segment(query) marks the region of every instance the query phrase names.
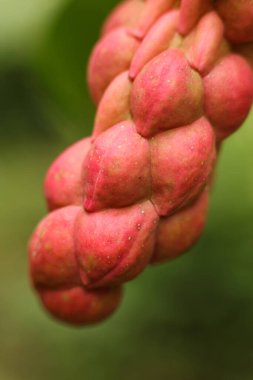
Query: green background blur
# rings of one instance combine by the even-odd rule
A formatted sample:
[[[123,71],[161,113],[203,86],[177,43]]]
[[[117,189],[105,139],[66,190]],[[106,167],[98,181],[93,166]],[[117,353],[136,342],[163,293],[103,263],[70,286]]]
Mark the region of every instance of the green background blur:
[[[43,177],[52,160],[67,146],[90,133],[94,115],[94,108],[89,98],[85,82],[85,67],[90,51],[98,36],[99,28],[106,14],[116,4],[116,0],[100,1],[96,0],[0,0],[0,216],[0,380],[65,380],[69,379],[108,380],[124,379],[218,380],[253,380],[253,374],[253,142],[253,117],[249,118],[241,131],[230,138],[221,155],[207,228],[201,240],[191,253],[172,263],[149,269],[136,280],[126,286],[125,298],[118,312],[105,323],[92,328],[74,329],[52,321],[41,309],[28,281],[26,247],[28,238],[35,225],[46,212],[42,189]]]

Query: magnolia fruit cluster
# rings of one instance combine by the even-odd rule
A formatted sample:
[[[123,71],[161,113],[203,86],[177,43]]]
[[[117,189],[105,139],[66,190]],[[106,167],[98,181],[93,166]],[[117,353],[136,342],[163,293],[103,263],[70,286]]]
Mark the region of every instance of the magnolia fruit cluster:
[[[89,62],[88,79],[91,95],[98,108],[92,137],[78,142],[63,153],[51,166],[45,179],[45,192],[50,213],[37,227],[30,241],[30,270],[33,283],[45,308],[54,316],[66,322],[78,325],[93,323],[102,320],[113,312],[120,302],[123,284],[140,274],[149,263],[158,263],[173,259],[187,250],[197,241],[204,227],[207,213],[209,188],[218,151],[223,140],[238,129],[249,113],[253,98],[253,76],[251,67],[253,51],[253,0],[127,0],[116,7],[104,24],[100,40],[94,48]]]

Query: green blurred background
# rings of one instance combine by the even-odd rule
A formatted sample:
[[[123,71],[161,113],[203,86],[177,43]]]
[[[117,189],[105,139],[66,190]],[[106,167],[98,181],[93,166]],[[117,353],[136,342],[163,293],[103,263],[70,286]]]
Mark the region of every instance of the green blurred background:
[[[105,323],[92,328],[74,329],[52,321],[41,309],[28,281],[26,245],[28,238],[36,223],[46,212],[42,189],[43,176],[54,157],[72,142],[90,133],[94,115],[94,108],[89,98],[85,82],[85,67],[90,51],[98,36],[99,28],[104,17],[115,4],[117,0],[53,0],[0,0],[0,133],[0,252],[1,256],[0,275],[0,380],[76,379],[101,380],[127,379],[216,380],[253,380],[253,176],[253,117],[249,118],[240,132],[230,137],[221,155],[207,228],[201,240],[191,253],[172,263],[149,269],[136,280],[126,286],[125,298],[118,312]]]

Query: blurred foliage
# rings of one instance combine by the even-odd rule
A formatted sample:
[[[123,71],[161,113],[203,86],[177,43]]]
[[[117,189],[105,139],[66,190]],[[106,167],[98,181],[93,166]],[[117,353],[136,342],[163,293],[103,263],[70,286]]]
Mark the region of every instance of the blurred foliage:
[[[3,60],[7,61],[14,60],[18,57],[19,60],[24,59],[37,47],[54,16],[59,10],[59,6],[61,6],[68,1],[66,0],[21,0],[0,0],[0,43],[1,61]]]
[[[0,299],[0,380],[62,379],[121,380],[154,380],[253,380],[253,280],[252,276],[253,260],[252,252],[253,178],[252,171],[253,117],[249,118],[243,129],[228,140],[221,155],[216,177],[208,223],[204,236],[194,249],[180,259],[165,265],[149,268],[136,280],[126,286],[125,298],[118,312],[105,323],[92,328],[74,329],[52,321],[40,308],[28,282],[26,250],[27,240],[36,223],[46,213],[42,191],[42,182],[45,171],[56,155],[68,145],[91,130],[94,113],[84,81],[85,66],[91,49],[97,37],[102,20],[116,1],[101,2],[88,0],[55,1],[50,7],[47,0],[1,1],[0,22],[5,31],[4,42],[0,44],[1,124],[0,177],[0,249],[1,257],[0,274],[1,278]],[[6,45],[12,52],[6,60]],[[15,9],[15,17],[10,11],[12,5]]]

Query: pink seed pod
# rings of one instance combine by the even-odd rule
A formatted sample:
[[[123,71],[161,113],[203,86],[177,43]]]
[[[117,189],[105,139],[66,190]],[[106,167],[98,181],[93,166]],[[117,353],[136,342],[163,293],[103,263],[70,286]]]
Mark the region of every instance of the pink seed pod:
[[[204,79],[205,97],[205,111],[211,122],[215,128],[217,139],[220,140],[225,138],[238,129],[248,115],[252,104],[253,96],[253,74],[249,65],[246,60],[239,56],[234,54],[230,54],[223,58]]]
[[[148,141],[140,136],[136,131],[135,126],[132,122],[124,122],[111,128],[107,131],[101,134],[95,141],[88,155],[84,165],[84,194],[85,192],[84,205],[85,209],[90,212],[98,211],[105,208],[111,208],[128,206],[148,197],[151,192],[150,163],[150,154]]]
[[[74,144],[60,155],[53,163],[49,169],[45,178],[44,189],[49,210],[52,210],[70,205],[78,205],[82,204],[83,196],[83,190],[81,177],[83,162],[90,148],[90,138],[86,138]]]
[[[81,208],[75,206],[70,206],[55,211],[51,213],[45,218],[40,223],[36,229],[32,237],[29,245],[30,265],[30,270],[34,285],[36,286],[43,286],[52,288],[58,286],[71,286],[80,284],[79,272],[75,257],[74,238],[73,240],[75,220]]]
[[[224,40],[224,25],[219,17],[216,12],[213,11],[206,14],[202,17],[200,21],[190,34],[186,37],[183,43],[187,58],[192,67],[199,71],[204,76],[212,67],[220,57],[222,55],[229,50]]]
[[[110,209],[97,213],[88,214],[84,212],[80,212],[77,222],[75,232],[75,240],[77,257],[80,268],[81,278],[84,285],[90,288],[117,285],[130,280],[135,277],[146,267],[150,260],[153,251],[155,240],[155,232],[157,227],[158,217],[151,202],[147,201],[127,208],[115,209]]]
[[[216,155],[214,134],[211,126],[205,118],[202,118],[192,124],[183,127],[159,134],[151,140],[151,146],[152,188],[153,190],[152,201],[156,207],[157,211],[160,216],[168,216],[175,212],[179,209],[186,206],[194,200],[204,188],[207,184],[214,166]]]
[[[128,76],[128,71],[126,71],[116,77],[108,87],[105,92],[99,104],[97,111],[94,127],[93,134],[93,138],[97,137],[101,133],[114,125],[124,121],[131,118],[130,111],[130,97],[132,86]]]
[[[173,215],[169,217],[162,218],[159,223],[155,247],[151,262],[155,264],[160,263],[174,259],[186,252],[197,242],[203,232],[206,220],[208,208],[208,192],[206,189],[193,204]]]
[[[118,307],[121,300],[122,293],[122,289],[118,287],[116,288],[101,289],[94,291],[89,291],[80,286],[67,289],[57,289],[53,290],[44,288],[45,289],[39,289],[39,295],[43,305],[53,317],[71,325],[80,326],[98,323],[110,316],[115,310]]]
[[[136,124],[138,133],[145,137],[151,136],[160,131],[175,128],[183,125],[187,125],[198,119],[203,113],[202,105],[203,99],[203,87],[202,80],[198,73],[191,68],[183,53],[177,49],[169,49],[156,57],[146,65],[137,77],[134,83],[131,98],[131,109],[134,120]]]
[[[134,37],[130,36],[126,28],[118,28],[113,30],[104,37],[98,43],[95,47],[91,56],[88,69],[88,81],[91,94],[95,104],[98,104],[108,86],[115,77],[129,68],[133,56],[139,44],[137,40]]]

